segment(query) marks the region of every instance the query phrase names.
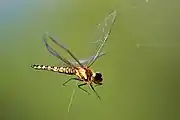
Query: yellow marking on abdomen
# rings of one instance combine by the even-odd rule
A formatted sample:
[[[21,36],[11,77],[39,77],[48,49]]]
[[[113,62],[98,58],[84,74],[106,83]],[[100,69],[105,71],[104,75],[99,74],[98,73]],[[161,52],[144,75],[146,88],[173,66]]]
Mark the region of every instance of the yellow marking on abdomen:
[[[70,67],[60,67],[52,66],[38,65],[32,65],[31,67],[38,70],[44,70],[56,72],[61,73],[70,74],[73,75],[71,74],[76,74],[76,70],[74,68]]]

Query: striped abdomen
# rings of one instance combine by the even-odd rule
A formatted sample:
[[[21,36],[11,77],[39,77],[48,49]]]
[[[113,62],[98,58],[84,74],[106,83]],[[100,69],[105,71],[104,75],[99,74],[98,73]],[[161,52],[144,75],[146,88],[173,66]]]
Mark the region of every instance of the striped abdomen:
[[[71,67],[60,67],[52,66],[38,65],[32,65],[31,67],[38,70],[44,70],[51,71],[55,72],[68,74],[73,75],[77,74],[76,73],[76,69],[75,69]]]

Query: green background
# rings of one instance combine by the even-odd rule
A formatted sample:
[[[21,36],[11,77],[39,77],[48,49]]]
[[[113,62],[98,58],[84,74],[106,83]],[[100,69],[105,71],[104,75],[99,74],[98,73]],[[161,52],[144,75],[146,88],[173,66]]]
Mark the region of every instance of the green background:
[[[0,0],[0,66],[0,119],[5,120],[97,120],[101,119],[106,120],[180,120],[179,90],[180,80],[180,32],[180,8],[178,0],[149,0],[148,2],[144,0],[50,0]],[[68,76],[44,71],[35,71],[29,66],[32,64],[60,65],[60,61],[48,53],[42,40],[42,36],[47,30],[52,35],[59,39],[69,47],[78,58],[85,58],[90,56],[94,49],[91,43],[97,39],[92,37],[96,30],[96,25],[104,19],[112,9],[117,9],[117,15],[116,22],[104,50],[108,53],[97,61],[92,67],[94,71],[102,71],[104,78],[104,83],[102,87],[96,88],[102,99],[99,101],[95,95],[88,86],[84,87],[92,92],[90,96],[80,90],[75,86],[75,82],[71,82],[68,87],[62,87],[63,82],[69,78]],[[71,94],[73,89],[77,89],[69,113],[67,110]]]

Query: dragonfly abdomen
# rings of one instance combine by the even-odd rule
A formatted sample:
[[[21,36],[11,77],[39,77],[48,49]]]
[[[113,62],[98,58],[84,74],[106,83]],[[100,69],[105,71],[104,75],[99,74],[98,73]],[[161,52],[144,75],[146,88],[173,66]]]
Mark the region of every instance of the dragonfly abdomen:
[[[51,71],[55,72],[68,74],[73,75],[77,72],[76,71],[74,68],[70,67],[61,67],[51,66],[47,65],[49,66],[41,65],[35,65],[35,64],[31,66],[33,68],[39,70],[44,70]]]

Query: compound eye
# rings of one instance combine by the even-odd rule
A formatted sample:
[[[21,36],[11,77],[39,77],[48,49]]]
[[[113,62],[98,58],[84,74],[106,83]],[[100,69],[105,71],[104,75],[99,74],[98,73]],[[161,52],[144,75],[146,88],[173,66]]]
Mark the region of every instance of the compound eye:
[[[104,80],[102,78],[102,74],[98,72],[97,72],[95,76],[95,79],[99,81],[100,81]]]
[[[103,77],[102,76],[102,74],[98,72],[97,71],[96,76],[99,78]]]

